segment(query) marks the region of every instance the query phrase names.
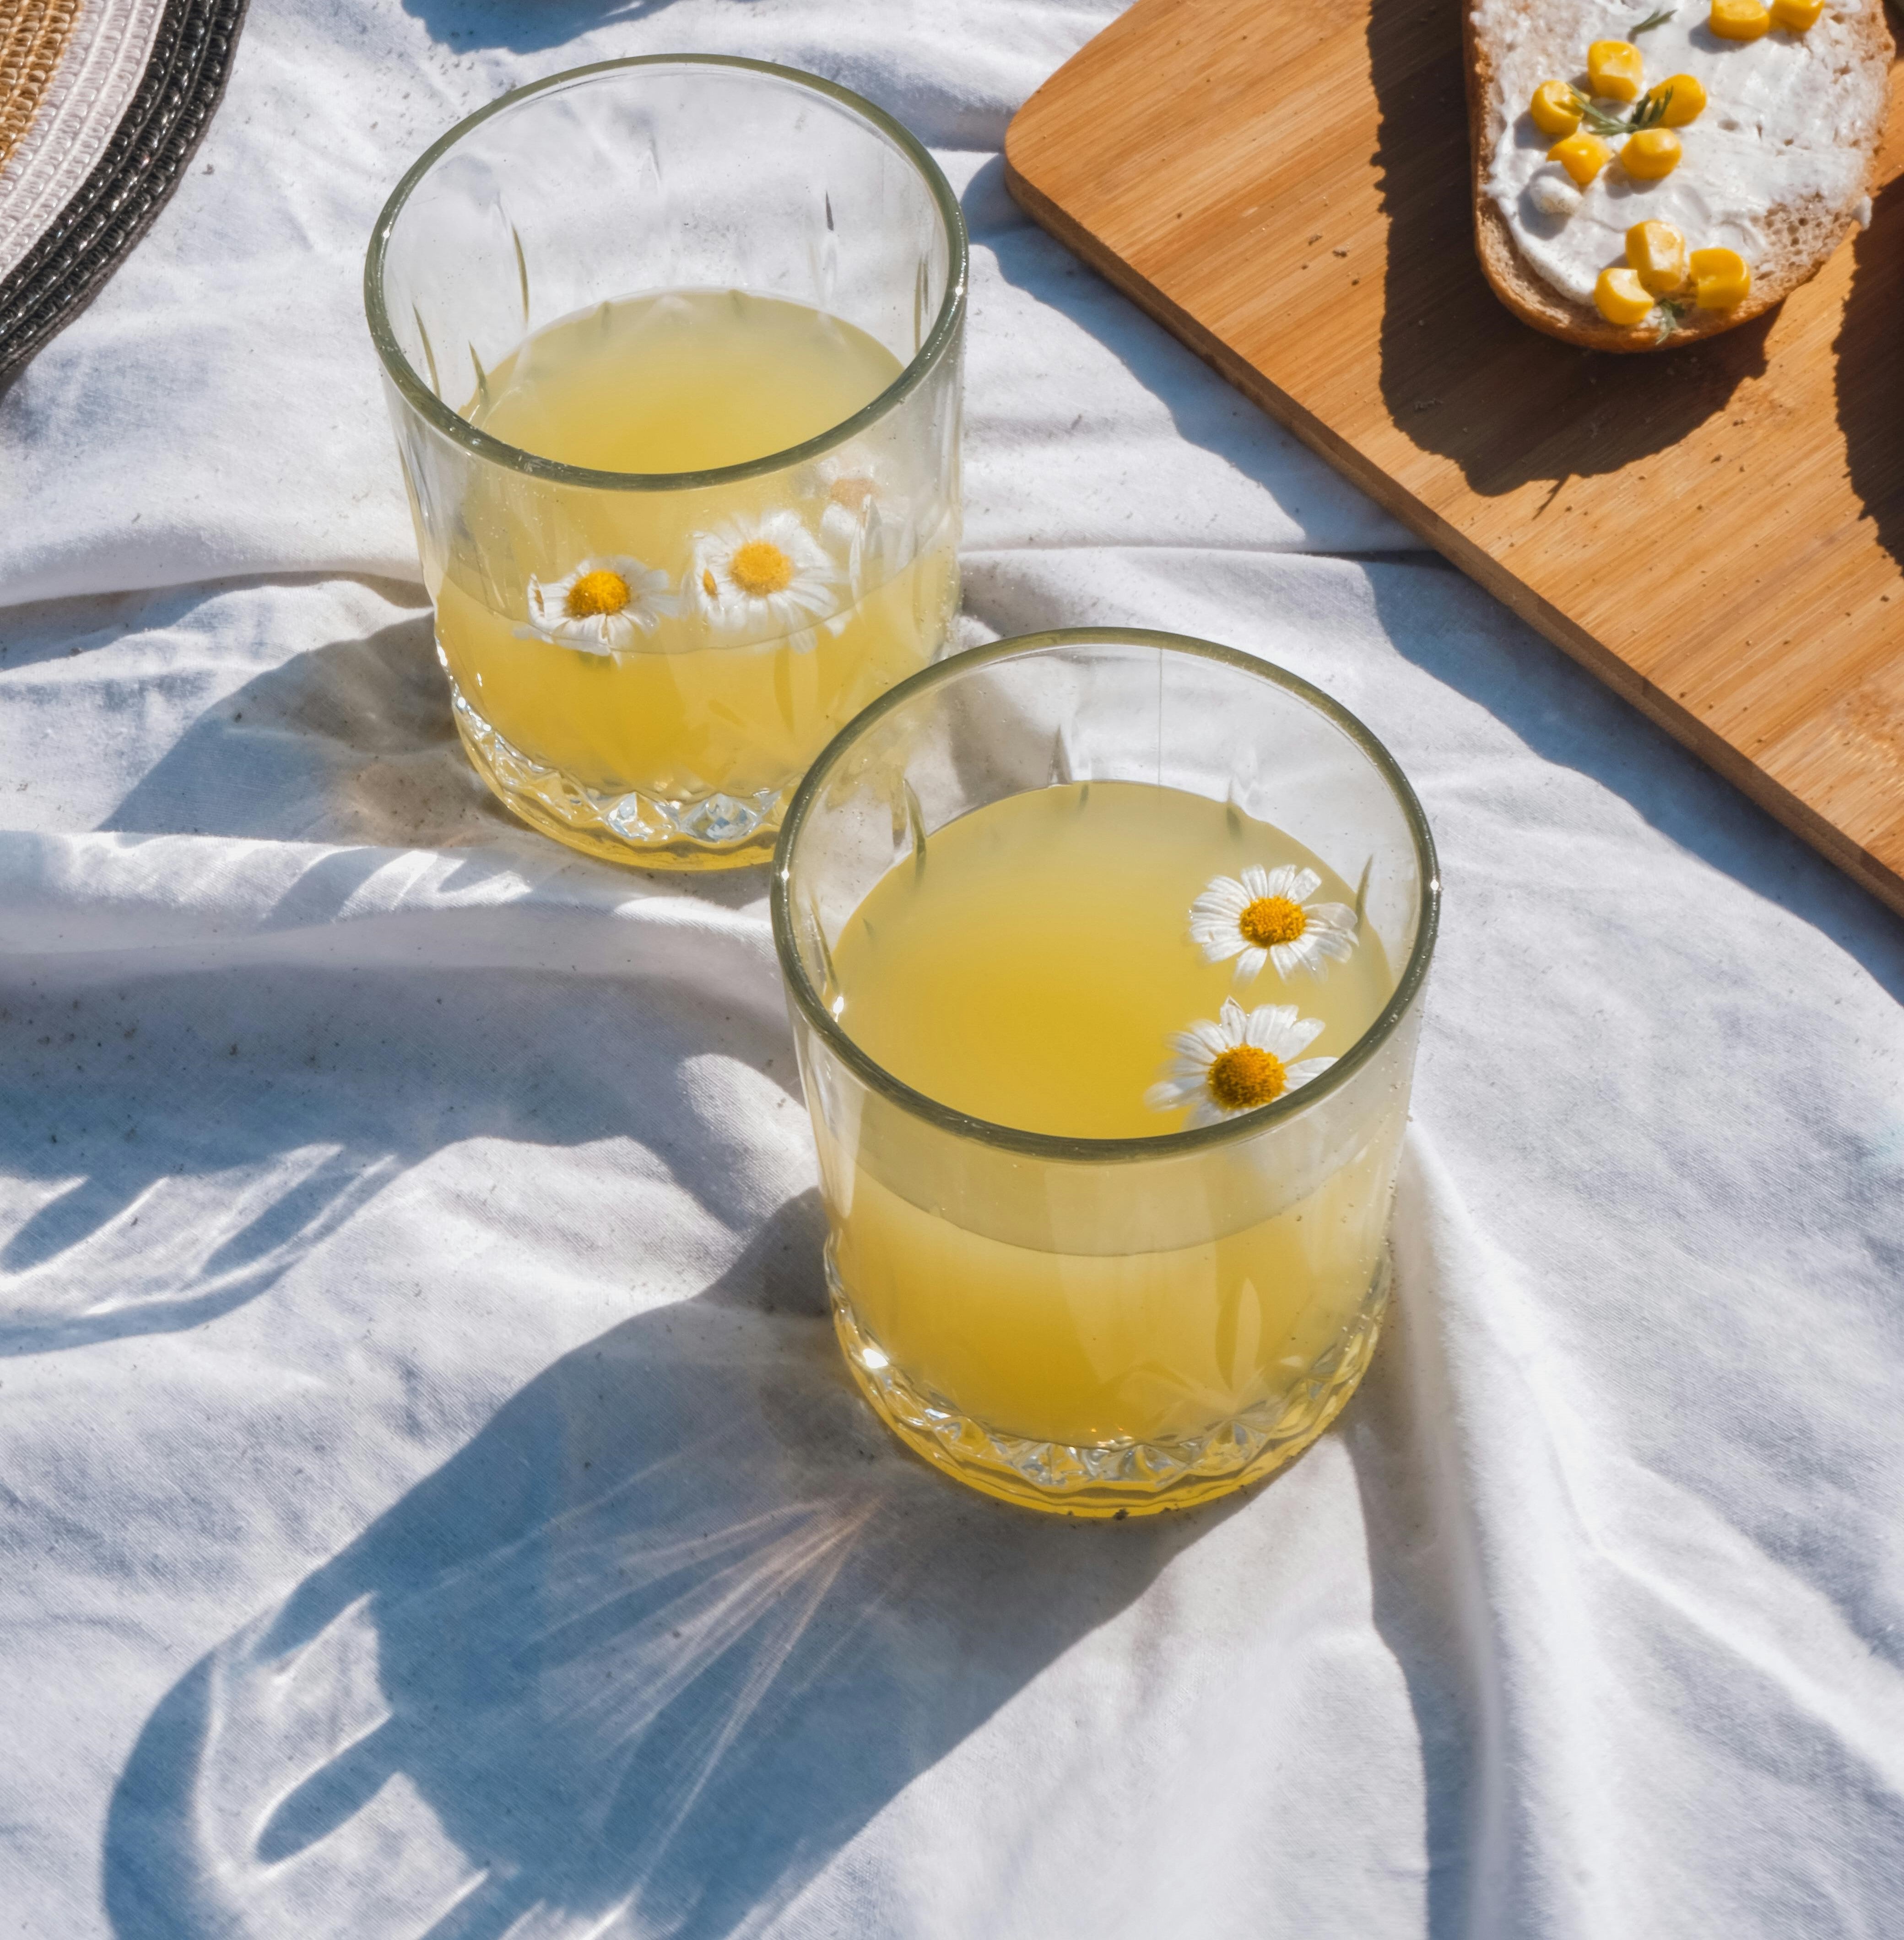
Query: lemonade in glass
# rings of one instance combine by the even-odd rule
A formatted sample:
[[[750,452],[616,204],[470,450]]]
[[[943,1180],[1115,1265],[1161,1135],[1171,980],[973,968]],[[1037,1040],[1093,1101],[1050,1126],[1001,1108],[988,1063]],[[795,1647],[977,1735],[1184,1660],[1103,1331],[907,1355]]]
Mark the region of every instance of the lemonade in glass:
[[[519,90],[453,129],[410,170],[377,224],[365,285],[458,730],[478,770],[525,820],[578,848],[658,867],[728,867],[765,857],[793,787],[814,754],[862,706],[942,652],[957,602],[958,441],[966,243],[955,200],[931,158],[898,124],[842,89],[791,71],[710,56],[606,63]]]

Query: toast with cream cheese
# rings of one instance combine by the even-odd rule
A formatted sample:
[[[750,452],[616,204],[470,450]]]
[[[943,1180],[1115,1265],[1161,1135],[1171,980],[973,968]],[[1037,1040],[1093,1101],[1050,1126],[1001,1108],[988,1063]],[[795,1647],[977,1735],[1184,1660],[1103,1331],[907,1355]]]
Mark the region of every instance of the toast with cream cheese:
[[[1491,285],[1504,304],[1533,328],[1578,344],[1625,352],[1674,347],[1735,326],[1762,313],[1815,274],[1854,225],[1868,221],[1893,47],[1880,0],[1828,0],[1803,31],[1759,24],[1756,0],[1694,0],[1647,19],[1631,0],[1465,0],[1464,29],[1478,254]],[[1684,239],[1686,251],[1731,250],[1749,267],[1749,292],[1729,307],[1701,307],[1692,282],[1668,291],[1642,321],[1610,322],[1595,297],[1602,272],[1628,264],[1628,233],[1640,222],[1662,223]],[[1659,94],[1677,76],[1694,77],[1698,88],[1680,87],[1682,114],[1702,89],[1697,116],[1673,128],[1680,157],[1663,177],[1643,180],[1622,160],[1625,137],[1611,127],[1660,120]],[[1558,82],[1608,151],[1608,160],[1585,185],[1551,154],[1558,136],[1536,124],[1533,97],[1544,83]],[[1597,94],[1588,50],[1610,41],[1637,47],[1644,71],[1638,97],[1625,101]],[[1791,18],[1804,19],[1808,0],[1783,0]]]

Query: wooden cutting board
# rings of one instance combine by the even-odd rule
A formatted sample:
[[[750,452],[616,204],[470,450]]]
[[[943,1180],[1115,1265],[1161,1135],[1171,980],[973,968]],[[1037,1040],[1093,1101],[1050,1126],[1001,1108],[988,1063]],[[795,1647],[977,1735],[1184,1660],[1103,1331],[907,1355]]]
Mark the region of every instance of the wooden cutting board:
[[[1587,352],[1518,323],[1488,291],[1474,251],[1458,0],[1140,0],[1030,99],[1007,134],[1007,181],[1027,211],[1390,511],[1890,905],[1904,913],[1904,63],[1896,69],[1875,222],[1774,313],[1698,346],[1641,357]]]

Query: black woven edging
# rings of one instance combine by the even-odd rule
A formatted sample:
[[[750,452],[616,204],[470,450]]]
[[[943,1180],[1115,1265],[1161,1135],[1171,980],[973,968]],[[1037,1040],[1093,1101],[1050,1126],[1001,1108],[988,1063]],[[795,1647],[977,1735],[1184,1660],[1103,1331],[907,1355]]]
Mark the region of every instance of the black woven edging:
[[[0,284],[0,387],[92,300],[174,192],[221,99],[247,0],[168,0],[144,76],[99,160],[44,234]]]

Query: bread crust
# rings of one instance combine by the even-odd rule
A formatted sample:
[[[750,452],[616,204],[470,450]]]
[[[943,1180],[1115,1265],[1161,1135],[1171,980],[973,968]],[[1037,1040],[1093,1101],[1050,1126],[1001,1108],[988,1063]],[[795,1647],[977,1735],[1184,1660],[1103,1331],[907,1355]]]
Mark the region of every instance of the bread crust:
[[[1463,25],[1477,252],[1488,281],[1500,300],[1522,321],[1549,335],[1587,347],[1629,353],[1677,348],[1741,325],[1762,315],[1817,273],[1856,224],[1841,221],[1821,197],[1786,206],[1799,233],[1829,224],[1829,241],[1785,255],[1762,270],[1755,267],[1752,291],[1744,302],[1728,311],[1688,310],[1679,327],[1663,340],[1652,326],[1622,327],[1609,324],[1592,305],[1571,300],[1542,277],[1522,255],[1508,222],[1484,188],[1494,150],[1503,129],[1488,126],[1494,73],[1491,50],[1475,28],[1472,0],[1463,0]],[[1881,5],[1872,5],[1860,17],[1863,56],[1887,72],[1896,52]],[[1884,132],[1881,114],[1867,146],[1863,194],[1875,193],[1877,152]]]

